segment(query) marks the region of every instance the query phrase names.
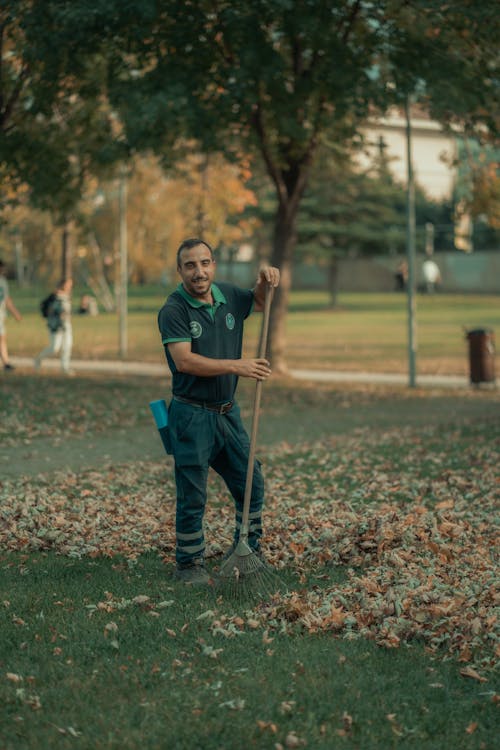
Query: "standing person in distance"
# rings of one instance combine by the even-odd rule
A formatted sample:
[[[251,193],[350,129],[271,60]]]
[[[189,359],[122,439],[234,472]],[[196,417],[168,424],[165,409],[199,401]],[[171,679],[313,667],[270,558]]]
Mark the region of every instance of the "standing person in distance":
[[[7,344],[6,323],[7,313],[9,311],[18,322],[23,318],[15,306],[10,295],[8,282],[6,276],[6,267],[4,262],[0,259],[0,358],[3,364],[4,370],[8,372],[14,370],[14,366],[10,362]]]
[[[71,295],[73,282],[71,278],[61,279],[55,291],[55,299],[51,304],[48,312],[47,323],[49,334],[49,344],[37,356],[34,361],[35,369],[39,369],[44,358],[61,353],[61,369],[64,374],[71,375],[70,363],[73,341],[71,315]]]
[[[431,257],[427,257],[422,266],[422,272],[424,280],[425,291],[429,294],[433,294],[436,290],[436,286],[441,283],[441,272],[436,262]]]
[[[159,312],[158,323],[169,367],[172,373],[172,398],[169,408],[169,433],[171,449],[174,457],[177,494],[176,515],[176,578],[188,584],[206,584],[210,580],[204,565],[205,545],[203,519],[206,504],[208,471],[211,466],[224,480],[235,502],[235,527],[233,544],[237,543],[241,523],[249,450],[249,439],[242,423],[235,393],[239,376],[264,381],[271,373],[269,361],[259,358],[241,358],[244,321],[253,310],[262,311],[267,285],[278,287],[281,274],[277,268],[267,266],[261,269],[254,289],[243,290],[229,283],[214,284],[216,263],[212,249],[204,240],[194,238],[183,241],[177,252],[177,269],[182,281]],[[249,545],[259,553],[262,533],[261,513],[264,500],[264,482],[259,462],[254,465],[250,512]]]

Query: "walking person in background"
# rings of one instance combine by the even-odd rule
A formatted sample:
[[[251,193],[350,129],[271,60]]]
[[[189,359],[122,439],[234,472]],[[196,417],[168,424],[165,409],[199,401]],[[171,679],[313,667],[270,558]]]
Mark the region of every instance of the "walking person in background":
[[[47,325],[49,332],[49,345],[38,354],[34,361],[35,368],[39,369],[44,358],[61,353],[61,366],[62,372],[68,375],[72,374],[70,363],[73,339],[72,334],[71,311],[71,294],[73,283],[71,278],[61,280],[56,289],[53,300],[50,304],[47,314]]]
[[[4,262],[0,259],[0,357],[5,371],[11,371],[15,368],[10,362],[8,353],[6,329],[6,318],[8,312],[12,314],[14,318],[19,321],[23,318],[15,306],[10,295],[8,282],[6,276],[6,267]]]
[[[209,466],[213,468],[224,480],[235,502],[235,522],[234,545],[239,540],[249,451],[249,439],[241,420],[239,407],[234,399],[239,376],[264,381],[271,373],[269,361],[259,358],[241,358],[244,321],[253,310],[262,311],[267,285],[278,287],[280,275],[278,268],[266,267],[261,269],[254,288],[245,290],[228,283],[213,284],[216,263],[211,247],[203,240],[191,239],[183,242],[177,253],[177,269],[182,282],[169,297],[159,313],[158,320],[161,337],[172,376],[173,398],[169,407],[169,438],[174,459],[177,494],[176,519],[176,577],[184,583],[194,585],[205,584],[210,580],[204,565],[205,545],[203,527]],[[264,498],[264,482],[259,462],[255,460],[250,508],[249,546],[259,553],[262,532],[261,515]]]

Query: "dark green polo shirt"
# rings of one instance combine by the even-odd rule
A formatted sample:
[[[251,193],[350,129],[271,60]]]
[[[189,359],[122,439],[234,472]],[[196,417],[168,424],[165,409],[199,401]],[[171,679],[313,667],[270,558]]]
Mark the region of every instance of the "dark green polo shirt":
[[[178,372],[168,350],[168,344],[176,342],[190,342],[192,351],[203,356],[215,359],[241,359],[244,321],[252,310],[254,298],[252,290],[243,290],[226,282],[211,286],[213,304],[204,303],[190,296],[181,284],[168,298],[158,315],[158,323],[169,367],[172,373],[172,390],[174,395],[215,403],[223,403],[233,399],[238,379],[236,375],[226,375],[207,377],[201,377]]]

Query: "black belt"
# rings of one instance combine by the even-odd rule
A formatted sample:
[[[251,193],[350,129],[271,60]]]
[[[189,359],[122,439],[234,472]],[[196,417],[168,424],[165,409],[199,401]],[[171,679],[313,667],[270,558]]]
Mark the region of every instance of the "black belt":
[[[199,408],[203,408],[217,413],[223,415],[227,413],[232,409],[233,405],[233,401],[226,402],[222,404],[218,404],[200,401],[192,399],[185,398],[180,396],[174,396],[174,400],[185,403],[195,406]]]

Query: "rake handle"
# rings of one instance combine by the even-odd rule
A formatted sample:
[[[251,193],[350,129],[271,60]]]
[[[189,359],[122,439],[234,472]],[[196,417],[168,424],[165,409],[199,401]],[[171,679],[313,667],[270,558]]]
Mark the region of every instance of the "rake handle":
[[[252,422],[245,488],[240,537],[246,541],[248,537],[248,529],[250,505],[255,457],[261,398],[263,381],[259,380],[256,383],[252,416]],[[258,357],[263,359],[266,354],[268,335],[271,304],[274,293],[274,287],[268,284],[265,290],[265,296],[263,316]]]

